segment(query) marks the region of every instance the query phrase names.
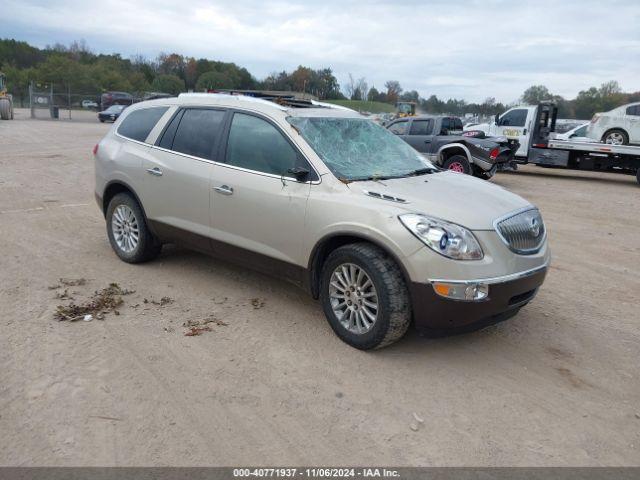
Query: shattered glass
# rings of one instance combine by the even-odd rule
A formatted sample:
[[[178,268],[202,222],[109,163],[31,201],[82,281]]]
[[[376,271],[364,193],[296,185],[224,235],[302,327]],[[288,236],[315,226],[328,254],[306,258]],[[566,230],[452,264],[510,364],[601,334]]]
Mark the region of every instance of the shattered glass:
[[[432,164],[402,140],[384,128],[366,119],[355,118],[301,117],[287,117],[288,122],[296,129],[336,176],[342,180],[350,181],[391,178],[427,173],[437,170]]]

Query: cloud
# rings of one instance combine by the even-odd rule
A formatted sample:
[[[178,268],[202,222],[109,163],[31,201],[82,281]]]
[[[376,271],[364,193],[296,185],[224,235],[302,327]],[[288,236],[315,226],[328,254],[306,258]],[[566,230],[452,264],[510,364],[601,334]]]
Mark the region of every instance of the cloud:
[[[224,0],[213,2],[194,0],[189,2],[104,0],[100,2],[5,0],[3,10],[11,13],[11,22],[5,23],[2,35],[32,42],[40,46],[83,38],[97,52],[118,52],[125,56],[141,53],[154,58],[161,51],[236,62],[261,78],[274,71],[290,70],[302,64],[316,68],[330,66],[342,83],[351,72],[355,77],[365,76],[370,84],[382,89],[385,80],[398,79],[406,90],[418,90],[423,96],[456,97],[472,101],[492,96],[503,102],[514,101],[531,84],[545,84],[552,92],[571,98],[582,90],[614,78],[628,91],[640,90],[640,8],[633,2],[610,0],[605,6],[596,0],[516,2],[511,0],[407,1],[375,1],[329,0],[315,2],[299,0],[261,1]]]

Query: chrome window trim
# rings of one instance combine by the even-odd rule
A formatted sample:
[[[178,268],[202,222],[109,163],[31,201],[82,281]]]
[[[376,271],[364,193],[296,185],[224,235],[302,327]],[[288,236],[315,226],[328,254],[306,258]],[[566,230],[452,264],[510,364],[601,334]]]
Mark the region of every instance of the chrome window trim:
[[[225,162],[215,162],[220,165],[246,172],[281,179],[281,178],[290,179],[299,183],[307,183],[317,185],[321,183],[322,177],[314,165],[307,157],[298,144],[290,134],[278,121],[261,112],[248,109],[239,108],[235,106],[227,109],[232,115],[226,137],[226,141],[228,144],[230,130],[232,125],[233,118],[233,114],[238,113],[252,116],[259,118],[273,126],[282,136],[286,138],[294,150],[302,156],[302,157],[315,173],[318,179],[314,181],[300,182],[293,178],[280,175],[268,174],[268,173],[231,165]],[[226,158],[226,145],[225,147],[225,160]],[[309,148],[313,149],[307,144]]]
[[[302,184],[312,184],[316,185],[321,183],[321,178],[318,173],[319,180],[315,181],[311,181],[301,182],[294,178],[282,175],[269,174],[264,172],[257,171],[235,166],[227,164],[223,162],[219,162],[183,153],[160,147],[155,145],[142,144],[153,149],[176,155],[190,159],[214,165],[214,166],[230,168],[240,171],[277,179],[283,179]],[[125,137],[124,136],[125,140],[131,140]]]
[[[546,224],[544,227],[544,234],[538,247],[531,249],[518,249],[512,248],[510,244],[502,234],[498,226],[499,223],[512,217],[531,210],[536,210],[540,213],[538,208],[532,205],[531,205],[511,212],[493,221],[493,228],[501,240],[507,247],[511,251],[517,254],[527,255],[534,254],[540,251],[544,245],[547,238],[547,231]]]
[[[173,154],[190,159],[211,164],[217,166],[231,168],[236,170],[281,180],[283,179],[302,184],[307,184],[318,185],[322,183],[322,177],[313,164],[307,157],[290,135],[281,128],[279,124],[267,116],[249,109],[239,109],[235,107],[212,106],[193,104],[195,105],[175,105],[176,109],[172,109],[173,105],[169,106],[169,110],[160,118],[149,136],[166,115],[167,118],[153,143],[142,142],[125,136],[118,133],[116,128],[113,134],[123,140],[168,153]],[[275,122],[279,126],[278,131],[289,139],[289,141],[295,145],[297,150],[313,170],[318,178],[318,180],[312,181],[301,182],[293,177],[272,174],[230,165],[224,162],[220,162],[191,155],[157,146],[155,144],[177,111],[182,108],[208,109],[230,111],[237,111],[241,113],[248,112],[271,122]],[[166,108],[168,105],[158,105],[145,108]]]
[[[551,261],[546,261],[543,265],[524,271],[497,277],[484,278],[467,280],[430,279],[427,279],[429,283],[442,283],[461,284],[463,285],[480,283],[492,285],[491,284],[505,283],[511,281],[516,280],[530,276],[545,270],[549,267]]]

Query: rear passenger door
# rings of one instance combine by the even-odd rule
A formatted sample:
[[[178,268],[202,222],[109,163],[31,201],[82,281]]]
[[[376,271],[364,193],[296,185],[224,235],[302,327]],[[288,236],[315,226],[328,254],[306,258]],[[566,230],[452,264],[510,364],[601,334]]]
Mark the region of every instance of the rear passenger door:
[[[301,279],[301,267],[306,267],[306,259],[302,259],[302,244],[306,206],[312,181],[317,181],[318,177],[291,141],[274,122],[256,114],[236,111],[230,119],[221,163],[217,163],[213,172],[211,205],[213,249],[219,255],[229,257],[263,271],[288,277],[298,283]],[[309,169],[310,175],[306,181],[297,181],[289,170],[295,167]]]
[[[413,119],[410,125],[408,135],[404,138],[406,142],[410,144],[413,148],[422,153],[430,153],[432,149],[433,131],[433,127],[434,123],[433,119]]]
[[[211,178],[214,162],[217,158],[224,125],[227,112],[223,109],[194,107],[179,109],[158,138],[153,149],[153,155],[144,162],[143,168],[145,175],[143,201],[148,219],[153,227],[162,237],[186,243],[193,247],[203,250],[210,250],[210,206]]]

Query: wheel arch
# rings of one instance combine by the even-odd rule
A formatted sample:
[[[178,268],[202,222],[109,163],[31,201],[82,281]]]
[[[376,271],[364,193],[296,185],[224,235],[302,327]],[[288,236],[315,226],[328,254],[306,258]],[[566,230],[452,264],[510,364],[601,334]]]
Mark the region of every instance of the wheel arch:
[[[470,165],[474,164],[472,156],[467,146],[460,143],[452,143],[440,147],[437,153],[440,165],[449,158],[457,154],[460,154],[466,157]]]
[[[630,141],[630,136],[628,132],[625,128],[621,127],[615,127],[611,128],[607,128],[603,133],[600,140],[603,142],[605,141],[605,137],[610,133],[615,131],[619,131],[625,134],[627,138],[627,141]]]
[[[112,180],[106,184],[102,198],[102,211],[104,216],[106,217],[107,208],[112,198],[121,193],[128,193],[132,195],[140,207],[147,227],[155,236],[155,233],[151,225],[147,220],[147,215],[142,202],[133,188],[125,182],[121,180]]]
[[[411,279],[405,267],[396,254],[378,240],[359,232],[347,231],[331,232],[323,237],[317,242],[312,250],[308,263],[308,288],[311,294],[315,299],[319,298],[320,283],[320,279],[323,263],[332,251],[342,246],[353,243],[369,243],[379,248],[397,264],[401,271],[410,295],[411,297]]]

